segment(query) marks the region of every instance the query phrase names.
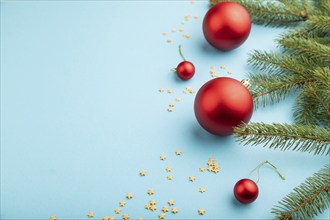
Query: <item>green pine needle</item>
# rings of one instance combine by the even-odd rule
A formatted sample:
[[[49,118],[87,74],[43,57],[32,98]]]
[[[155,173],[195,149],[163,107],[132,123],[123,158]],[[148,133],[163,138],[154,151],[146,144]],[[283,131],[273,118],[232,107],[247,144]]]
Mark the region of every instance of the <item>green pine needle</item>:
[[[307,178],[307,180],[295,189],[279,202],[279,204],[274,206],[272,213],[276,215],[275,219],[281,220],[304,219],[311,219],[324,211],[330,207],[330,166],[326,165],[311,177]]]
[[[330,154],[330,129],[315,126],[307,125],[293,125],[273,123],[274,124],[254,123],[249,123],[235,128],[234,133],[240,143],[246,145],[250,144],[255,145],[261,144],[272,149],[289,150],[299,151],[306,152],[323,155],[323,154],[328,155]]]

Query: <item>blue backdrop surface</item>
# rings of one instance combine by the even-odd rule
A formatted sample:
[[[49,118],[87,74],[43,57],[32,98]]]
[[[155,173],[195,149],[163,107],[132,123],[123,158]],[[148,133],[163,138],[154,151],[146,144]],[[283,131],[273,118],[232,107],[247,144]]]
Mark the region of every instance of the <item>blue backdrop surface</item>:
[[[206,43],[201,30],[202,19],[208,8],[208,1],[198,1],[193,4],[189,1],[2,1],[1,5],[1,219],[46,219],[55,214],[60,219],[87,219],[88,211],[93,211],[97,220],[105,216],[114,216],[119,219],[126,213],[132,218],[156,219],[168,200],[173,199],[180,213],[175,214],[167,213],[166,219],[272,219],[271,209],[280,199],[329,161],[326,156],[314,156],[307,153],[274,151],[260,146],[242,146],[231,136],[223,138],[210,135],[199,126],[193,112],[194,95],[181,92],[188,86],[196,91],[210,78],[210,67],[214,66],[219,76],[230,76],[241,81],[247,72],[252,71],[247,64],[248,53],[254,49],[277,50],[274,40],[283,30],[253,25],[249,39],[239,48],[230,52],[219,52]],[[283,182],[274,170],[267,166],[260,169],[261,178],[258,184],[260,192],[258,199],[250,205],[242,205],[236,202],[233,196],[233,186],[238,180],[247,176],[251,170],[264,160],[270,160],[288,177]],[[273,122],[293,123],[292,112],[294,96],[281,103],[255,111],[251,121],[269,123]],[[177,46],[181,44],[186,58],[194,63],[197,69],[194,78],[186,82],[178,80],[169,70],[180,62]],[[199,172],[199,167],[204,166],[211,156],[220,164],[220,173]],[[143,208],[153,198],[157,203],[157,210],[152,212]],[[122,200],[127,202],[120,215],[115,215],[114,210]],[[172,167],[173,180],[167,180],[166,166]],[[166,111],[170,102],[176,103],[173,112]],[[196,211],[203,207],[207,212],[200,217]],[[146,170],[148,174],[144,177],[139,176],[139,170]],[[146,193],[151,187],[156,192],[151,197]],[[330,214],[328,209],[319,219],[326,219]],[[125,199],[126,193],[132,193],[134,197],[130,200]],[[187,179],[192,174],[197,178],[193,183]],[[176,150],[182,150],[182,156],[174,155]],[[201,194],[198,187],[205,187],[206,192]],[[160,161],[159,155],[166,155],[166,160]],[[165,89],[164,93],[157,92],[160,87]],[[191,18],[185,21],[184,16],[189,14]],[[168,94],[166,89],[172,89],[174,93]],[[190,38],[183,37],[182,34],[189,34]],[[220,69],[220,65],[226,65],[226,69]],[[181,102],[175,102],[175,98],[181,98]],[[166,37],[161,34],[168,31]]]

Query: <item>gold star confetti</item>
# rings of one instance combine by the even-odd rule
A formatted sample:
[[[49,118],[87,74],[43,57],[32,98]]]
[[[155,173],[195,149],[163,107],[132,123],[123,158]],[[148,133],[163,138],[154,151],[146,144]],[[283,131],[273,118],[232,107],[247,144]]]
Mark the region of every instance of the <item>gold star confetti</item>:
[[[149,203],[145,205],[145,209],[148,209],[148,211],[151,207],[151,205]]]
[[[175,204],[174,200],[169,200],[168,203],[171,207],[172,206]]]
[[[110,217],[106,216],[102,218],[104,219],[102,220],[114,220],[116,219],[112,216]]]
[[[188,34],[183,34],[182,36],[186,38],[189,38],[192,37]]]
[[[140,176],[146,176],[146,172],[147,171],[143,170],[139,172]]]
[[[170,107],[174,107],[174,103],[172,101],[169,105]]]
[[[174,33],[175,31],[176,33],[176,28],[175,30],[174,28],[170,31]]]
[[[194,16],[194,19],[198,19],[199,17],[198,16]]]
[[[204,187],[200,187],[199,190],[199,192],[204,193],[206,191]]]
[[[164,219],[165,218],[165,214],[164,213],[160,213],[159,215],[159,219]]]
[[[194,177],[196,176],[190,176],[189,179],[189,181],[194,182],[196,178]]]
[[[225,65],[221,65],[220,68],[222,69],[226,69],[226,66]]]
[[[173,91],[174,90],[171,89],[167,90],[167,93],[171,94]]]
[[[227,71],[228,74],[232,74],[234,72],[230,71]]]
[[[185,25],[185,22],[183,21],[180,23],[183,25]]]
[[[163,32],[162,35],[164,35],[164,36],[168,34],[167,32]]]
[[[120,208],[116,208],[114,212],[116,213],[114,214],[120,214],[121,211]]]
[[[160,92],[164,92],[164,88],[160,88],[159,91]]]
[[[188,92],[189,91],[185,89],[184,88],[183,93],[187,94]]]
[[[157,210],[157,207],[155,205],[151,205],[150,210],[153,211]]]
[[[173,110],[174,109],[170,107],[166,109],[169,111],[167,112],[172,112]]]
[[[138,220],[143,220],[143,218],[139,217]]]
[[[181,100],[181,98],[176,98],[175,100],[178,102],[182,101]]]
[[[149,203],[151,205],[156,205],[156,201],[154,200],[150,200]]]
[[[169,211],[168,207],[167,206],[163,206],[162,209],[163,212],[165,213]]]
[[[172,42],[172,39],[171,38],[167,38],[167,42],[170,43]]]
[[[171,172],[172,171],[171,167],[167,167],[165,168],[166,172]]]
[[[128,214],[124,214],[122,217],[123,220],[128,220],[129,219],[129,215]]]
[[[202,165],[199,169],[200,172],[204,172],[205,170],[205,169]]]
[[[132,199],[133,197],[132,193],[128,193],[126,196],[127,199]]]
[[[203,209],[199,209],[198,212],[200,215],[204,215],[205,214],[205,210]]]
[[[182,153],[182,151],[180,150],[176,150],[175,153],[177,155],[181,155]]]
[[[119,203],[120,208],[121,207],[125,206],[126,202],[122,201],[120,202]]]
[[[182,32],[184,31],[184,28],[180,28],[179,31]]]
[[[174,207],[175,208],[172,208],[171,212],[175,214],[178,213],[178,209]]]
[[[153,195],[154,194],[154,190],[153,189],[149,189],[147,192],[148,195]]]
[[[168,180],[172,180],[173,178],[173,176],[172,175],[168,175],[167,178]]]
[[[52,220],[56,220],[57,219],[55,215],[52,215],[52,217],[51,215],[49,219]]]
[[[161,155],[160,158],[160,160],[165,160],[166,158],[166,156],[165,155]]]
[[[94,213],[91,211],[90,211],[87,216],[89,217],[87,218],[93,218],[94,217]]]

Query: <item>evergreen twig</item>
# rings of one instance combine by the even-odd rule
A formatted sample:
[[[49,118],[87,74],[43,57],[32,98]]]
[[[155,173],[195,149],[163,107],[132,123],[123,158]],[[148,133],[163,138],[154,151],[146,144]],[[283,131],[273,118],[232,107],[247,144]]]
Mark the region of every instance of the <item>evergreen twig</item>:
[[[306,152],[323,155],[323,154],[328,155],[330,154],[330,129],[316,126],[308,125],[303,126],[301,125],[293,125],[273,123],[274,124],[254,123],[250,123],[248,124],[244,124],[234,129],[235,135],[240,143],[256,145],[261,144],[268,147],[272,149],[289,150],[299,151]]]
[[[278,205],[275,205],[271,212],[276,215],[276,219],[280,220],[303,219],[311,219],[315,216],[321,213],[325,210],[330,207],[330,166],[326,165],[311,177],[307,178],[307,180],[299,186],[294,189],[293,191],[280,201]]]

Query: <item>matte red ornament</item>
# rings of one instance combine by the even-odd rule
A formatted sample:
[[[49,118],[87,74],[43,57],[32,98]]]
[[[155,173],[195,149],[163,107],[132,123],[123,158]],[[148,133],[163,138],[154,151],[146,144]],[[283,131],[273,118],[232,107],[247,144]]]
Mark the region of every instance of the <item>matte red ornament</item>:
[[[235,184],[234,189],[234,194],[237,200],[243,203],[251,203],[257,199],[259,192],[258,187],[256,183],[250,179],[241,179]]]
[[[195,67],[191,62],[187,61],[181,61],[183,62],[179,63],[176,69],[177,74],[179,78],[181,78],[183,80],[187,80],[193,77],[195,72]]]
[[[243,123],[248,123],[253,113],[253,100],[249,91],[240,81],[227,77],[221,77],[210,80],[201,87],[196,95],[194,105],[195,116],[200,125],[207,131],[216,135],[229,135],[233,133],[233,128]]]
[[[203,32],[206,39],[211,45],[218,49],[225,51],[234,49],[238,47],[245,42],[249,35],[251,28],[251,19],[249,14],[247,10],[241,5],[237,3],[233,2],[222,2],[215,5],[209,9],[204,18],[203,23]]]

